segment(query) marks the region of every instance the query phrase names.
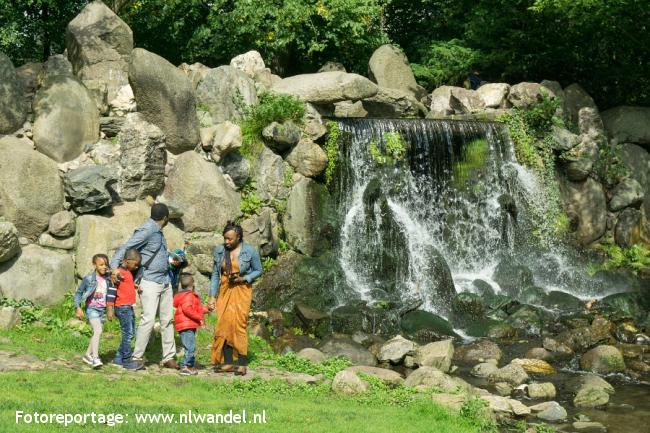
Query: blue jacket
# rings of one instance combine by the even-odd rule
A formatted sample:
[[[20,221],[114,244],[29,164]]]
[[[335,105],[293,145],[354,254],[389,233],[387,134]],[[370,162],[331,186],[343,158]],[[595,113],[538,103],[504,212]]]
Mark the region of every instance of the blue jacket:
[[[149,219],[135,230],[133,234],[115,253],[110,263],[110,267],[114,269],[118,268],[127,250],[133,248],[137,249],[141,254],[141,262],[144,269],[140,269],[143,279],[161,284],[169,284],[170,280],[168,269],[168,253],[166,241],[160,228],[153,219]],[[147,268],[143,266],[147,263],[153,254],[155,256]]]
[[[244,278],[249,284],[253,283],[263,272],[260,256],[256,249],[249,244],[242,242],[240,251],[238,256],[238,260],[240,271],[240,276]],[[220,277],[222,264],[225,256],[225,247],[223,244],[215,247],[213,253],[214,263],[209,293],[209,297],[215,297],[219,290],[221,281]]]
[[[81,282],[75,293],[74,303],[75,301],[75,307],[79,307],[83,304],[85,305],[86,300],[93,294],[97,286],[96,274],[95,270],[84,277]],[[107,274],[106,277],[110,286],[110,275]]]

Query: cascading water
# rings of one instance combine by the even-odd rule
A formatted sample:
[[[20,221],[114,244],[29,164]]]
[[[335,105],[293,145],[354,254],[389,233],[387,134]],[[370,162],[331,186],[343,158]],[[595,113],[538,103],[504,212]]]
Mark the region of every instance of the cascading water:
[[[418,308],[448,317],[455,291],[476,291],[476,280],[484,280],[498,292],[501,288],[493,279],[494,270],[501,261],[514,257],[533,271],[535,284],[545,290],[560,290],[587,298],[602,295],[597,284],[567,258],[561,247],[543,248],[530,241],[531,222],[526,210],[527,206],[545,200],[534,176],[516,162],[512,144],[502,125],[491,122],[425,120],[347,119],[338,121],[341,134],[339,165],[334,187],[341,227],[337,253],[347,284],[360,298],[370,304],[387,299],[401,303],[405,310]],[[387,152],[387,138],[397,132],[408,149],[402,160],[381,157]]]

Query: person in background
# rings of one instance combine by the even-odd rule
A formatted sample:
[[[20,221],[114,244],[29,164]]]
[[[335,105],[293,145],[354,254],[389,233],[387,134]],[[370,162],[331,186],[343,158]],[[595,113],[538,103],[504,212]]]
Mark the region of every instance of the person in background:
[[[469,86],[470,89],[474,90],[478,89],[481,85],[482,84],[482,80],[480,76],[480,72],[478,69],[474,69],[472,73],[470,74],[468,78]]]
[[[183,269],[188,266],[188,262],[185,251],[181,249],[177,249],[169,254],[169,270],[170,282],[173,292],[177,293],[179,286],[179,281],[182,270]]]
[[[99,357],[99,345],[100,339],[103,329],[103,323],[106,317],[107,295],[110,279],[107,254],[95,254],[92,258],[92,262],[94,266],[94,271],[84,277],[81,282],[75,293],[74,301],[76,310],[75,314],[78,319],[84,320],[84,311],[81,306],[85,305],[86,316],[93,330],[86,353],[82,358],[83,362],[95,368],[100,368],[103,364]]]
[[[180,284],[180,289],[174,297],[175,318],[174,318],[175,326],[184,349],[184,356],[180,364],[180,375],[197,375],[195,358],[196,344],[196,335],[197,329],[204,324],[204,315],[209,311],[207,306],[202,305],[199,297],[195,290],[194,280],[192,276],[188,274],[181,274],[179,278]]]
[[[141,254],[135,249],[129,249],[126,252],[116,277],[118,283],[117,287],[109,287],[107,297],[108,319],[112,321],[115,314],[120,323],[122,337],[121,343],[115,355],[113,363],[120,366],[133,367],[129,363],[132,355],[131,342],[135,334],[135,319],[134,306],[136,302],[136,288],[134,282],[134,273],[139,268],[141,261]]]

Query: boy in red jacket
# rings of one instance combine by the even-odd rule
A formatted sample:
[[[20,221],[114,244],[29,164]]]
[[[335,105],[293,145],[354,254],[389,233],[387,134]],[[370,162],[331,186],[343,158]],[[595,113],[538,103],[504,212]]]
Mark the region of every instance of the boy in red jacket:
[[[176,329],[179,333],[180,339],[184,349],[184,357],[180,364],[180,375],[194,375],[198,374],[195,365],[196,333],[197,328],[203,325],[204,321],[204,314],[208,312],[208,307],[202,305],[199,296],[195,293],[194,286],[194,280],[192,276],[188,274],[182,274],[180,278],[180,290],[174,297],[173,305],[176,310],[174,320]]]

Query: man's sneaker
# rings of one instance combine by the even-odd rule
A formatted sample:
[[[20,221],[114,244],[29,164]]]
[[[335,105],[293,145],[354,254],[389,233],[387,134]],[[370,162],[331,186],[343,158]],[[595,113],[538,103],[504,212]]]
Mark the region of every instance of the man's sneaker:
[[[103,365],[102,361],[98,358],[95,358],[92,363],[92,367],[94,368],[98,368],[102,366],[104,366]]]
[[[124,365],[124,361],[123,363],[122,359],[115,358],[112,362],[112,364],[118,366],[123,367]]]
[[[174,359],[170,359],[170,360],[164,362],[162,365],[163,368],[175,369],[179,369],[179,367],[177,363]]]
[[[198,372],[196,369],[186,366],[181,369],[179,374],[185,376],[193,376],[198,374]]]
[[[128,361],[123,363],[122,365],[125,369],[132,370],[139,370],[144,369],[144,361],[140,359],[133,359],[132,357],[132,359]]]
[[[91,366],[93,366],[93,358],[87,355],[87,354],[82,357],[82,361],[87,364]]]

